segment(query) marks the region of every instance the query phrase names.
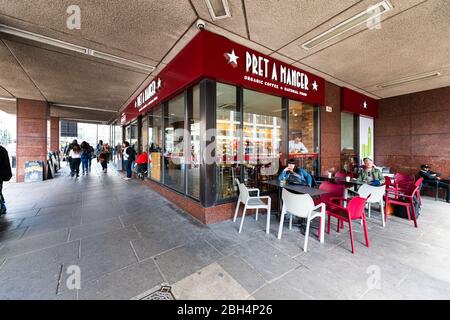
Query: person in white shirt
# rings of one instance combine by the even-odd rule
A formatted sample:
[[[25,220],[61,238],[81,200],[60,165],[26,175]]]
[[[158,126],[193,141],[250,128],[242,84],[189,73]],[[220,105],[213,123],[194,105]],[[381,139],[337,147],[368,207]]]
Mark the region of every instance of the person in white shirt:
[[[308,153],[308,150],[302,142],[302,138],[300,136],[296,136],[294,140],[290,140],[289,143],[289,153]]]
[[[75,144],[70,151],[69,154],[71,174],[70,173],[71,177],[75,177],[73,176],[79,177],[79,173],[81,161],[81,149],[79,145]]]

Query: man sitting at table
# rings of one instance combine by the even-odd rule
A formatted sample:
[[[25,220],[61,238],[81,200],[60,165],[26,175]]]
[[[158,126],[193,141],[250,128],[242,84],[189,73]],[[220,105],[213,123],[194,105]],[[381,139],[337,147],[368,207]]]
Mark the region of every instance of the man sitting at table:
[[[303,143],[302,140],[301,136],[296,136],[294,140],[290,140],[289,143],[289,153],[308,153],[308,150]]]
[[[296,168],[296,163],[294,159],[292,159],[288,161],[288,165],[280,174],[278,178],[279,182],[283,181],[283,180],[289,183],[305,185],[311,187],[312,183],[312,178],[310,174],[304,169],[300,168]]]
[[[385,179],[380,169],[376,168],[373,163],[373,160],[367,157],[363,159],[364,165],[364,169],[361,170],[358,177],[358,181],[361,181],[369,184],[375,186],[379,186],[385,183]]]
[[[428,165],[424,164],[422,166],[421,164],[421,169],[418,174],[419,174],[419,176],[424,178],[424,183],[426,183],[437,187],[438,188],[442,187],[447,189],[447,202],[450,203],[450,184],[447,183],[439,180],[441,180],[440,174],[432,171],[430,169],[432,168]]]

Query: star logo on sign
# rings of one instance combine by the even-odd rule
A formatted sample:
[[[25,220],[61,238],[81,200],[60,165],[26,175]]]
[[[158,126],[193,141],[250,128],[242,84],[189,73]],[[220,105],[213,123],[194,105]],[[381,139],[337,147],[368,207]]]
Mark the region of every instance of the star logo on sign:
[[[318,91],[318,85],[316,81],[315,80],[312,84],[313,88],[313,90]]]
[[[159,77],[157,83],[157,88],[159,89],[161,86],[161,80]]]
[[[363,108],[366,109],[367,109],[367,103],[365,100],[363,103]]]
[[[228,60],[228,64],[230,64],[235,68],[236,68],[238,64],[237,65],[237,60],[239,57],[235,55],[234,49],[230,52],[232,53],[226,53],[224,54],[225,56]]]

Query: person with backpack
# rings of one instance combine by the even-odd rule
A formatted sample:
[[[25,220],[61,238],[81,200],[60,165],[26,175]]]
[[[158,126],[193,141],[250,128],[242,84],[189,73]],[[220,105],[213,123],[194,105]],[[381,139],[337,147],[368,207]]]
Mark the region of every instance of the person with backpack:
[[[9,157],[7,150],[2,146],[0,146],[0,215],[2,215],[6,214],[7,210],[5,203],[5,200],[2,192],[3,188],[3,182],[9,181],[12,177],[12,173],[10,164]]]
[[[132,176],[132,164],[135,160],[136,159],[136,155],[135,151],[131,146],[130,148],[130,143],[126,140],[123,145],[123,157],[125,164],[126,172],[126,176],[123,180],[130,180]]]
[[[107,167],[109,160],[110,152],[108,147],[107,144],[104,144],[100,153],[98,156],[98,160],[101,164],[104,173],[108,172],[107,171]]]
[[[88,174],[90,170],[90,167],[89,162],[90,162],[92,158],[91,149],[90,144],[85,141],[84,140],[81,144],[81,155],[82,173],[83,175]]]

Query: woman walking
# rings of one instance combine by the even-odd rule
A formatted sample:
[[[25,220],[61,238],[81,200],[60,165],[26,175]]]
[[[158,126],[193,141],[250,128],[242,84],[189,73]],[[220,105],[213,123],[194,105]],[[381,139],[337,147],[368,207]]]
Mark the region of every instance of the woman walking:
[[[85,141],[83,141],[81,145],[81,155],[82,173],[83,175],[88,174],[90,169],[90,163],[89,163],[92,157],[90,145]]]
[[[101,164],[103,170],[106,174],[107,170],[107,166],[109,161],[109,157],[110,153],[107,144],[103,144],[102,148],[98,157],[98,160]]]
[[[81,149],[79,145],[75,144],[70,151],[69,156],[71,160],[70,161],[71,177],[75,177],[73,176],[79,177],[79,173],[81,160]]]

